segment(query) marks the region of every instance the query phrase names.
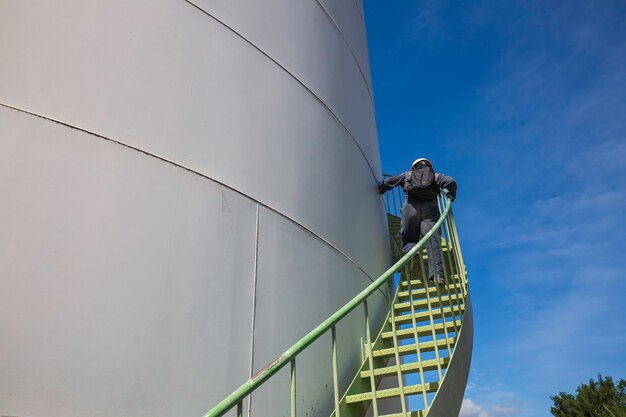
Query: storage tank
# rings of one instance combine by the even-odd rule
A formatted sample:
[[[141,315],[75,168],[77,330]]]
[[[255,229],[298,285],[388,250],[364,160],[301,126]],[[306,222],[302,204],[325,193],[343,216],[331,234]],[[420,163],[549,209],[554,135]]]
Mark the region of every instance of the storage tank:
[[[55,0],[36,2],[9,0],[0,2],[0,415],[27,417],[120,416],[190,416],[202,414],[365,287],[389,265],[389,245],[384,210],[375,185],[381,174],[362,5],[361,0],[250,0],[138,1]],[[301,415],[327,415],[332,398],[324,385],[331,377],[329,355],[329,341],[305,354],[298,368]],[[363,311],[355,311],[338,341],[342,384],[347,384],[360,362],[359,339],[363,333]],[[287,375],[258,392],[246,408],[259,417],[286,414],[289,393]],[[387,302],[382,292],[369,310],[382,313]]]

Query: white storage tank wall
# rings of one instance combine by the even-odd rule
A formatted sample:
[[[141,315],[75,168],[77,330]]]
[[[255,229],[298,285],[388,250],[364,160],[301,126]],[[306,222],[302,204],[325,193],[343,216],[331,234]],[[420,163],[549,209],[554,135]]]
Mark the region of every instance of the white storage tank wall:
[[[64,1],[31,2],[7,1],[0,4],[0,186],[3,199],[0,212],[0,414],[25,417],[200,415],[356,294],[389,265],[389,250],[384,212],[375,185],[381,175],[361,4],[354,1],[277,0],[267,1]],[[331,391],[323,391],[330,378],[330,340],[321,339],[298,366],[299,394],[311,396],[299,405],[304,414],[327,415]],[[350,315],[339,340],[343,383],[347,383],[358,361],[363,315],[360,310]],[[276,415],[289,406],[285,372],[253,398],[252,415]],[[376,295],[371,307],[376,317],[384,309],[385,297]]]

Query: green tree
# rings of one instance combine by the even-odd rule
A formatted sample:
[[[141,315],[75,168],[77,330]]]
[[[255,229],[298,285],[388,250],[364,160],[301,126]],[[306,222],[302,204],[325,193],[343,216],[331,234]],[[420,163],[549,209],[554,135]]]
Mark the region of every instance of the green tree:
[[[626,406],[624,403],[617,400],[613,400],[610,404],[606,405],[603,406],[607,412],[610,417],[626,417]]]
[[[616,385],[611,377],[603,377],[599,373],[597,381],[590,379],[588,384],[581,384],[576,390],[575,395],[562,392],[555,396],[550,397],[555,402],[550,411],[556,417],[626,417],[626,380],[621,379]]]

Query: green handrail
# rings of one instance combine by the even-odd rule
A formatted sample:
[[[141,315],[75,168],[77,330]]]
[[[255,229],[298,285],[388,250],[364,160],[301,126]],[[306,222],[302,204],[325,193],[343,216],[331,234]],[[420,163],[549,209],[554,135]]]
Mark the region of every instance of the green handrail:
[[[391,276],[399,271],[429,240],[434,233],[441,227],[451,208],[451,202],[446,189],[443,189],[445,205],[444,209],[439,219],[427,234],[408,252],[367,287],[346,304],[303,337],[259,372],[226,397],[202,417],[220,417],[229,411],[286,365],[292,362],[296,356],[334,326],[343,318],[363,302],[374,292],[382,286]]]

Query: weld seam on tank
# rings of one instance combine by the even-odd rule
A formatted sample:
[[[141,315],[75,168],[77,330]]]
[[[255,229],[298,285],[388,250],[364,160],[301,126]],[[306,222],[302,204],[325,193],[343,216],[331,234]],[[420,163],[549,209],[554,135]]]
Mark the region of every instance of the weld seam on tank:
[[[324,102],[315,92],[279,62],[251,41],[217,18],[201,7],[189,0],[184,0],[184,1],[220,24],[242,39],[263,55],[273,62],[285,72],[289,75],[299,84],[309,92],[336,120],[340,125],[348,134],[359,151],[365,160],[368,167],[375,181],[379,180],[367,156],[352,133],[338,115],[333,111],[331,107]]]
[[[357,57],[342,31],[333,18],[327,10],[319,0],[314,0],[324,12],[328,19],[337,31],[350,52],[358,68],[365,85],[367,89],[371,104],[373,104],[373,95],[371,89],[364,72]],[[358,10],[358,4],[357,7]]]
[[[0,102],[0,106],[25,114],[58,124],[68,128],[76,130],[109,142],[141,153],[148,156],[177,167],[211,181],[232,191],[242,196],[284,218],[307,232],[312,236],[332,249],[351,263],[372,282],[375,280],[353,259],[323,237],[294,219],[267,204],[257,200],[249,195],[229,185],[174,161],[120,141],[102,135],[77,126],[14,106]],[[381,290],[379,291],[387,298],[386,294]]]

